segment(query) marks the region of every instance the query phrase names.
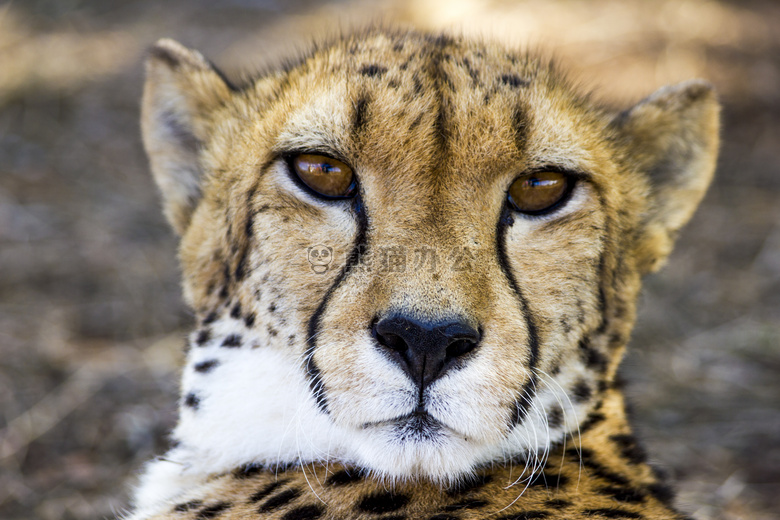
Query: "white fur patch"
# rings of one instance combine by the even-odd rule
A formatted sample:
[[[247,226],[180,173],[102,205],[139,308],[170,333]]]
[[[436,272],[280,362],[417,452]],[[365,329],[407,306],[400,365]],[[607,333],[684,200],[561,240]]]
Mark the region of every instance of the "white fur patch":
[[[431,416],[446,424],[457,424],[457,431],[445,426],[421,433],[404,434],[404,427],[390,421],[363,427],[339,426],[318,408],[299,362],[286,353],[270,347],[250,348],[247,344],[237,348],[219,347],[224,336],[216,336],[207,345],[191,349],[183,378],[182,395],[192,393],[200,398],[196,409],[182,405],[180,421],[172,436],[181,443],[163,458],[149,463],[136,494],[136,512],[133,518],[141,518],[168,508],[203,481],[206,476],[230,470],[248,463],[275,464],[334,460],[367,468],[382,479],[399,480],[423,476],[448,484],[482,463],[530,453],[544,453],[553,439],[547,426],[545,410],[559,403],[566,412],[566,425],[575,425],[577,413],[560,390],[542,382],[525,421],[510,432],[487,437],[469,437],[468,432],[476,427],[461,419],[479,408],[479,403],[465,403],[449,399],[448,406],[436,407],[435,402],[444,403],[450,390],[459,386],[477,383],[478,367],[449,374],[433,385],[429,394]],[[205,374],[193,370],[194,364],[217,359],[219,364]],[[402,398],[403,403],[386,403],[390,409],[394,404],[407,413],[413,405]],[[229,323],[214,323],[214,330],[227,330]],[[565,377],[565,381],[574,380],[577,373]],[[394,370],[388,363],[384,370]],[[574,373],[582,368],[572,366]],[[469,421],[480,421],[477,415]]]

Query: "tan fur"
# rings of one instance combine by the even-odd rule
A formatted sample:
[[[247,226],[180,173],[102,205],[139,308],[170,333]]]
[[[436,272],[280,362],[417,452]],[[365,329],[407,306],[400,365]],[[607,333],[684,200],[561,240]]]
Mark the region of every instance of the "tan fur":
[[[165,39],[150,54],[143,106],[144,141],[170,222],[180,235],[185,297],[203,323],[239,307],[264,339],[251,347],[280,349],[299,359],[307,355],[308,324],[325,297],[313,358],[332,421],[358,429],[372,417],[372,405],[385,393],[403,390],[397,373],[378,373],[366,363],[355,338],[365,339],[373,317],[398,309],[432,321],[450,315],[464,316],[484,329],[484,339],[458,384],[442,385],[440,402],[455,403],[449,416],[469,444],[494,444],[509,434],[509,422],[521,387],[561,385],[583,413],[565,417],[540,481],[517,455],[473,470],[485,484],[468,489],[466,475],[390,482],[377,477],[343,477],[344,461],[335,460],[279,470],[214,472],[157,518],[208,518],[210,506],[218,518],[677,518],[662,485],[637,453],[614,377],[634,322],[636,298],[643,275],[658,268],[670,251],[676,233],[689,218],[705,192],[714,169],[718,143],[718,105],[711,87],[701,80],[663,89],[624,113],[608,111],[573,91],[559,73],[536,59],[495,45],[413,33],[370,31],[319,48],[288,69],[270,73],[235,91],[197,54]],[[280,153],[304,150],[322,151],[345,161],[358,175],[365,225],[349,201],[323,203],[299,191],[281,172]],[[504,210],[507,188],[520,173],[549,165],[584,174],[570,202],[558,214],[530,218]],[[380,270],[384,247],[420,253],[423,245],[437,252],[446,266],[448,252],[467,250],[472,254],[468,270],[408,268],[400,274]],[[316,243],[333,247],[334,266],[322,275],[311,270],[305,250]],[[373,268],[342,272],[360,232],[365,233]],[[381,517],[359,504],[393,490],[392,506]],[[274,508],[272,499],[287,490],[293,498]],[[249,498],[274,481],[282,483],[262,497]],[[513,276],[523,298],[520,304],[505,269]],[[503,240],[508,266],[502,264],[497,244]],[[530,346],[535,332],[539,352]]]

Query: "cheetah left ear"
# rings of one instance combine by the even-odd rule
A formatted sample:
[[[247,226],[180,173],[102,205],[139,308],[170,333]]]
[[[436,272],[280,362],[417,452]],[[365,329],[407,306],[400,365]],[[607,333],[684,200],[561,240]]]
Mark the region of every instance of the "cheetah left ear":
[[[719,105],[713,87],[705,81],[695,80],[661,89],[626,112],[619,115],[612,123],[626,147],[627,162],[631,168],[645,176],[649,186],[648,195],[649,203],[641,221],[635,251],[639,267],[644,274],[657,270],[671,251],[677,232],[690,218],[707,190],[715,170],[719,141]]]
[[[186,230],[192,213],[200,200],[203,175],[200,153],[211,132],[211,123],[214,111],[225,103],[234,88],[225,79],[200,53],[189,49],[170,39],[161,39],[151,48],[146,61],[146,81],[143,95],[141,121],[144,146],[150,161],[152,173],[162,194],[165,214],[175,231],[181,235]]]

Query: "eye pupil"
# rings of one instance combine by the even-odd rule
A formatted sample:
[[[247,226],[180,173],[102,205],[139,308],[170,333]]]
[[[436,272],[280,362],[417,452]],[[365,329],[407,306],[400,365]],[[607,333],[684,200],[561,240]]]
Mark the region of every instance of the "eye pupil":
[[[567,198],[573,185],[568,176],[559,172],[548,171],[523,175],[514,181],[509,190],[508,198],[513,207],[519,212],[529,214],[541,214],[551,210],[556,207]]]
[[[289,159],[290,166],[292,171],[304,185],[317,194],[326,198],[346,198],[352,196],[355,190],[354,176],[351,168],[342,162],[327,156],[315,154],[300,154]]]

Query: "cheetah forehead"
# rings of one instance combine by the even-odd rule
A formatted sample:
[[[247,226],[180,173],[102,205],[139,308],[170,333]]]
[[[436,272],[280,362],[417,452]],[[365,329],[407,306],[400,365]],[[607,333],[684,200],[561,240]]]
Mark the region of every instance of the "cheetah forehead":
[[[571,89],[566,78],[547,61],[528,53],[510,52],[499,46],[443,36],[380,32],[357,35],[316,50],[286,70],[261,77],[246,88],[242,117],[267,123],[266,118],[273,117],[274,137],[266,152],[270,154],[293,150],[314,150],[345,158],[368,175],[379,169],[385,183],[399,177],[426,185],[462,179],[478,185],[495,176],[553,164],[574,170],[586,170],[599,160],[597,143],[602,145],[610,115]]]

